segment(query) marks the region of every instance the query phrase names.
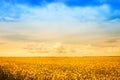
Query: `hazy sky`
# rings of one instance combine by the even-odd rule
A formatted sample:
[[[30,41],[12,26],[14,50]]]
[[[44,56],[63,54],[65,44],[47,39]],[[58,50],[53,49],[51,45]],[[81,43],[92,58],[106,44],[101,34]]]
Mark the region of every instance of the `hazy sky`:
[[[0,0],[0,56],[120,56],[120,0]]]

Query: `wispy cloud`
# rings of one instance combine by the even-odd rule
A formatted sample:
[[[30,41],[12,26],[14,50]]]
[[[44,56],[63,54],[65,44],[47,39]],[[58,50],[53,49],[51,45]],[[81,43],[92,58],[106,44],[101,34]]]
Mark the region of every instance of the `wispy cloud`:
[[[120,51],[119,47],[120,49],[120,47],[116,46],[106,46],[98,47],[94,45],[84,45],[74,46],[74,47],[71,45],[63,44],[59,42],[53,43],[49,44],[51,43],[45,43],[43,42],[38,44],[34,43],[33,43],[26,45],[26,47],[24,48],[27,52],[32,54],[35,55],[37,54],[38,56],[40,55],[44,55],[49,54],[46,56],[104,56],[102,55],[107,56],[114,56],[112,55],[116,56],[116,55],[118,56]]]
[[[7,35],[1,36],[5,39],[15,41],[27,41],[32,40],[28,38],[28,36],[17,34],[9,34]]]
[[[67,54],[68,55],[72,53],[76,53],[77,51],[77,49],[75,48],[71,48],[73,47],[60,43],[62,42],[58,42],[54,43],[56,42],[52,43],[48,43],[43,42],[39,43],[31,43],[27,45],[24,49],[31,53],[37,54],[35,53],[42,54],[46,54],[46,53],[50,54],[51,53],[59,55],[66,55]]]
[[[52,2],[51,4],[51,2],[46,5],[42,6],[37,6],[35,7],[22,4],[20,4],[16,3],[16,4],[4,2],[2,5],[0,13],[1,18],[0,16],[0,20],[3,21],[20,21],[18,20],[23,21],[57,21],[55,20],[60,21],[85,21],[83,22],[90,21],[97,21],[95,22],[100,21],[111,20],[118,19],[120,18],[119,15],[120,17],[120,12],[117,8],[117,11],[116,9],[112,9],[110,5],[108,4],[103,4],[95,6],[76,6],[72,7],[68,6],[62,2],[62,3],[58,1],[56,2]],[[111,13],[112,11],[112,15]]]
[[[0,45],[2,45],[7,44],[5,42],[1,42],[0,40]]]

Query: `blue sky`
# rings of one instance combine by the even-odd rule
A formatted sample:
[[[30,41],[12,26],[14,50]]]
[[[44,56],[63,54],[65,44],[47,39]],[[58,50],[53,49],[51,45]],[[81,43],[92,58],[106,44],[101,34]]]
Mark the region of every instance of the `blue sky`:
[[[0,44],[5,44],[9,46],[8,49],[11,49],[11,42],[19,44],[19,45],[16,45],[23,51],[24,47],[22,49],[20,45],[23,44],[28,43],[33,43],[35,44],[42,43],[46,46],[45,49],[48,49],[50,44],[54,47],[56,44],[61,43],[58,45],[66,45],[72,48],[73,49],[77,47],[78,48],[74,50],[82,51],[86,53],[85,55],[90,55],[89,53],[93,53],[92,55],[101,55],[101,53],[107,53],[104,55],[119,55],[120,51],[120,46],[117,44],[120,44],[120,1],[118,0],[0,0]],[[115,50],[111,51],[111,47],[115,47]],[[99,53],[97,54],[96,54],[95,50],[97,50],[97,48]],[[77,53],[75,55],[82,55],[78,53]],[[74,54],[65,54],[68,55],[72,55]],[[90,52],[92,48],[93,52]],[[3,46],[1,45],[0,45],[1,48]],[[16,48],[16,46],[12,47]]]
[[[90,21],[93,20],[93,15],[95,20],[96,20],[95,18],[102,17],[102,19],[101,20],[108,20],[109,21],[109,20],[120,19],[120,1],[119,0],[115,0],[113,1],[113,0],[91,0],[89,1],[89,0],[2,0],[0,2],[1,7],[0,7],[0,20],[1,22],[4,22],[4,21],[18,21],[21,20],[21,19],[23,16],[22,16],[24,14],[24,15],[28,15],[31,14],[31,11],[29,9],[26,10],[26,9],[23,8],[23,6],[31,9],[32,8],[32,9],[41,8],[43,9],[49,6],[50,4],[56,4],[56,5],[53,5],[52,9],[55,9],[56,8],[56,10],[52,13],[54,15],[54,12],[56,11],[57,12],[58,9],[58,12],[59,12],[60,9],[63,9],[63,11],[67,12],[65,10],[67,9],[63,9],[63,7],[62,6],[64,6],[65,8],[68,8],[71,9],[71,11],[74,11],[74,8],[79,8],[83,10],[81,11],[79,9],[76,12],[73,12],[75,14],[69,13],[69,14],[66,14],[62,12],[61,14],[65,16],[70,15],[73,16],[75,19],[77,19],[81,21],[81,16],[83,16],[83,20],[85,18],[85,20],[90,20]],[[46,11],[46,15],[45,15],[46,16],[45,19],[46,19],[46,17],[48,17],[49,16],[49,11]],[[85,10],[88,10],[88,11],[84,12]],[[41,18],[41,16],[39,16],[38,18]],[[89,19],[89,17],[91,17],[91,20]],[[85,16],[87,16],[88,17],[88,19]],[[56,13],[56,16],[58,13]],[[52,10],[50,9],[51,12]],[[99,21],[100,19],[97,20]],[[34,11],[32,13],[34,13]],[[88,8],[88,9],[85,9]],[[38,14],[41,15],[41,14]],[[48,18],[51,19],[51,18]],[[89,8],[91,8],[89,9]],[[95,11],[95,10],[97,10]],[[111,14],[111,13],[113,13]],[[90,14],[88,15],[88,14]],[[101,7],[101,8],[100,7]],[[43,12],[43,11],[42,11]],[[48,13],[47,13],[48,12]],[[82,13],[81,13],[82,12]],[[84,12],[84,13],[83,13]],[[31,15],[32,16],[32,15]],[[46,16],[47,15],[47,16]],[[51,16],[51,15],[50,15]],[[57,17],[56,17],[57,18]],[[59,19],[59,18],[58,19]]]

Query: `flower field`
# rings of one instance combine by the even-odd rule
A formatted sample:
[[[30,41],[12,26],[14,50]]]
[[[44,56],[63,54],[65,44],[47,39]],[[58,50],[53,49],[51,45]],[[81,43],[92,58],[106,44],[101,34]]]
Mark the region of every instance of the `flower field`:
[[[27,57],[22,58],[16,57],[1,57],[0,60],[0,80],[120,80],[120,57],[31,57],[25,58]]]

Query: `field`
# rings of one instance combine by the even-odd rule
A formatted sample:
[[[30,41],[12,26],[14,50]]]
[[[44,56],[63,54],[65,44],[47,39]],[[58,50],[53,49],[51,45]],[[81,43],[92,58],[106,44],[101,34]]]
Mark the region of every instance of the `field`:
[[[120,57],[27,57],[21,57],[23,58],[17,57],[1,57],[0,60],[0,80],[120,80]]]

